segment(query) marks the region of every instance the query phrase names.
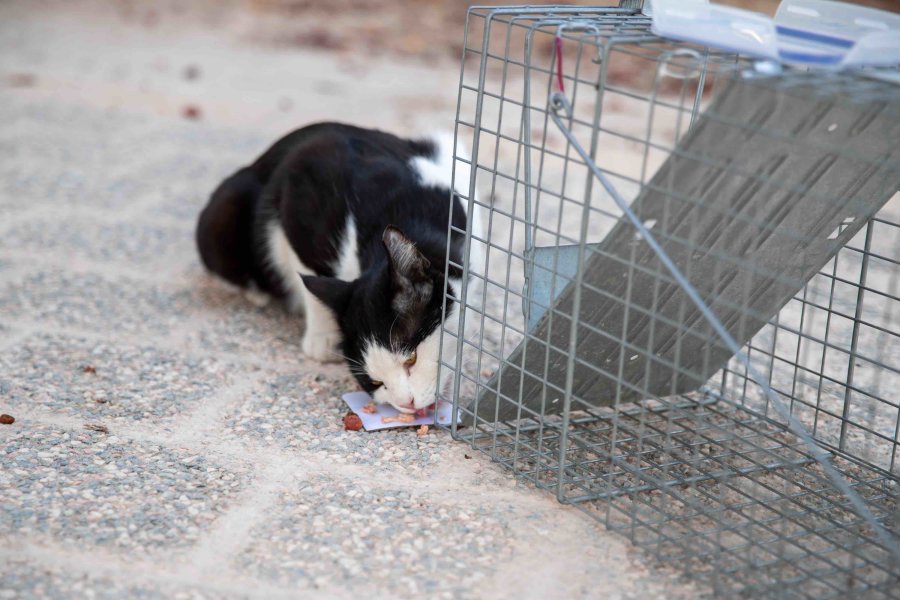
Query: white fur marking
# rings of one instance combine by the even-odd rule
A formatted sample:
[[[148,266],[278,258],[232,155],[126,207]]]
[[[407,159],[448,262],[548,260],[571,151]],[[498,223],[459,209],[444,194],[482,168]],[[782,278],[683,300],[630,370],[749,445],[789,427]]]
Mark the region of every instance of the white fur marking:
[[[409,354],[395,352],[371,341],[366,344],[363,353],[363,363],[366,371],[372,378],[385,383],[373,393],[373,398],[376,403],[389,403],[402,412],[411,413],[418,409],[426,408],[436,402],[439,390],[436,388],[439,363],[438,359],[441,334],[439,326],[416,347],[417,362],[408,371],[404,365],[409,358]],[[444,336],[445,347],[443,355],[445,360],[453,349],[446,344],[450,336]],[[414,407],[408,406],[411,401]]]
[[[358,255],[357,236],[355,221],[352,215],[348,215],[344,235],[339,248],[339,257],[335,264],[332,265],[337,278],[348,282],[356,279],[361,275]]]
[[[422,185],[440,186],[449,189],[454,178],[453,173],[454,159],[456,169],[454,191],[461,196],[460,200],[463,211],[468,214],[468,201],[471,169],[467,161],[471,155],[461,140],[456,141],[456,156],[454,157],[454,137],[452,133],[440,133],[430,137],[436,148],[435,158],[417,157],[411,160],[410,165],[418,175]],[[486,243],[477,240],[485,239],[483,208],[476,188],[474,195],[472,214],[468,216],[472,237],[468,259],[469,273],[482,277],[469,277],[466,301],[468,305],[479,307],[484,293],[483,278],[488,272]],[[459,314],[456,309],[461,298],[462,282],[452,278],[449,282],[457,302],[446,316],[442,326],[446,331],[442,361],[450,363],[455,361],[459,321]],[[462,337],[467,339],[478,331],[479,319],[471,309],[466,309]],[[441,375],[442,387],[450,372],[443,367]]]
[[[331,310],[305,288],[300,275],[310,275],[315,273],[303,264],[292,248],[281,226],[276,220],[269,225],[269,256],[270,264],[278,273],[288,290],[287,305],[292,312],[306,311],[306,326],[301,346],[305,355],[320,362],[331,362],[341,360],[336,349],[341,340],[339,328]]]
[[[415,156],[411,159],[410,165],[419,177],[420,183],[424,186],[442,187],[450,189],[451,185],[453,162],[453,134],[444,132],[432,135],[430,139],[434,143],[436,151],[434,157]],[[466,187],[468,184],[468,177],[466,177]],[[461,181],[459,177],[459,172],[456,180]]]
[[[308,275],[314,274],[312,270],[303,265],[291,246],[280,224],[275,220],[268,225],[269,259],[270,266],[277,272],[288,291],[287,306],[293,312],[298,313],[303,310],[306,293],[306,289],[299,274]]]
[[[444,187],[450,189],[453,178],[454,149],[454,137],[451,132],[433,134],[430,138],[436,147],[435,157],[429,158],[420,156],[412,158],[409,164],[419,177],[420,183],[424,186]],[[470,165],[462,160],[456,160],[455,189],[456,193],[462,196],[461,203],[464,212],[468,213],[468,202],[464,199],[469,196]],[[470,246],[469,267],[472,272],[481,275],[486,274],[485,256],[486,258],[485,244],[476,239],[472,241]],[[483,210],[476,189],[472,214],[469,219],[473,236],[484,240],[483,221]],[[468,159],[470,155],[462,141],[458,141],[456,147],[456,156],[463,159]]]
[[[265,292],[260,290],[253,281],[247,287],[243,292],[245,298],[255,306],[259,308],[267,306],[271,299],[271,296]]]

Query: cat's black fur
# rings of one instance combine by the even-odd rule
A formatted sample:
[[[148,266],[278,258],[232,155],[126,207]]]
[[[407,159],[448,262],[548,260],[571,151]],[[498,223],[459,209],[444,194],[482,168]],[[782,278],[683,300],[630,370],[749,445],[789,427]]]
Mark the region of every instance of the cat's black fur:
[[[363,341],[374,339],[386,347],[412,350],[441,323],[443,294],[453,294],[444,278],[451,197],[453,225],[460,229],[466,228],[466,217],[459,199],[446,187],[423,185],[409,161],[416,156],[432,157],[436,149],[430,141],[406,140],[384,132],[335,123],[322,123],[301,128],[280,139],[256,161],[225,180],[213,194],[199,220],[195,239],[206,268],[238,286],[254,286],[280,299],[289,294],[281,274],[271,268],[267,232],[273,219],[280,223],[295,254],[316,276],[304,276],[304,285],[334,311],[342,334],[341,350],[364,389],[373,390],[369,377],[353,366],[360,364]],[[334,272],[348,217],[355,220],[360,277],[352,282],[338,280]],[[454,233],[451,255],[450,277],[462,277],[455,265],[461,264],[462,235]]]

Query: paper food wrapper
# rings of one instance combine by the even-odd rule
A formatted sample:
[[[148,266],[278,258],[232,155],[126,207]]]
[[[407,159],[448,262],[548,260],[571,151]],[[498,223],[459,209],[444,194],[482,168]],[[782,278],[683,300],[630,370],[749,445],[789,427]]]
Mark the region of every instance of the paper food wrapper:
[[[350,409],[359,416],[366,431],[372,431],[402,427],[418,427],[422,425],[435,425],[435,414],[431,412],[425,416],[417,417],[414,421],[407,423],[398,422],[382,423],[382,417],[395,417],[402,413],[389,404],[376,404],[377,413],[371,414],[363,411],[363,407],[372,402],[372,398],[366,393],[361,391],[344,394],[343,399]],[[451,402],[439,402],[436,409],[437,416],[436,423],[443,425],[450,425],[452,417],[451,413],[453,409]]]

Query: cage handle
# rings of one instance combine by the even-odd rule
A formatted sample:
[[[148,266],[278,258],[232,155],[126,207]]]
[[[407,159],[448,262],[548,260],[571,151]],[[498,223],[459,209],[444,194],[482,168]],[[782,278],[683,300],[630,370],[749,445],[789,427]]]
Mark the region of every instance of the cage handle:
[[[667,77],[678,79],[692,79],[700,76],[702,69],[703,57],[697,50],[690,48],[679,48],[679,49],[667,51],[660,56],[659,63],[657,70],[657,79]],[[678,74],[670,68],[670,64],[674,59],[684,57],[692,59],[698,63],[697,72],[689,70],[687,66],[684,66],[685,74]]]
[[[595,24],[585,21],[562,22],[557,28],[554,40],[556,60],[556,81],[558,92],[565,94],[563,67],[563,34],[566,32],[580,32],[591,33],[597,37],[601,37],[601,31]],[[602,46],[598,44],[598,58],[599,58]]]

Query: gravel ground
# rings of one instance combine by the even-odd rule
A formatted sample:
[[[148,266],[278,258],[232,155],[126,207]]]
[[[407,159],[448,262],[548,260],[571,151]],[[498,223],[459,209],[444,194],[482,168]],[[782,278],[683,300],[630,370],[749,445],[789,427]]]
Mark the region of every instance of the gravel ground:
[[[650,569],[620,537],[606,532],[586,515],[510,478],[508,474],[442,432],[418,439],[411,430],[368,434],[342,431],[340,395],[354,387],[343,366],[311,364],[298,353],[302,323],[273,306],[258,308],[201,272],[191,240],[195,216],[215,184],[286,131],[306,122],[331,118],[408,133],[451,128],[459,65],[439,52],[414,61],[415,38],[385,54],[313,43],[275,43],[249,3],[104,3],[87,0],[35,3],[15,0],[0,4],[0,248],[0,411],[17,419],[0,429],[0,598],[131,597],[393,597],[684,598],[696,592],[666,572]]]
[[[237,559],[241,569],[291,585],[310,585],[315,589],[327,588],[335,581],[345,581],[351,593],[366,580],[389,594],[412,595],[424,592],[430,597],[475,596],[480,585],[489,578],[497,562],[510,560],[510,543],[513,535],[509,517],[516,509],[508,502],[477,502],[454,505],[452,499],[395,486],[387,487],[364,485],[328,477],[318,477],[302,481],[297,490],[281,493],[270,521],[253,532],[258,541]],[[270,561],[272,552],[279,554],[279,562]]]
[[[7,373],[0,386],[12,410],[39,406],[57,414],[66,414],[85,419],[113,419],[150,420],[156,423],[163,419],[177,417],[214,394],[216,390],[233,383],[234,379],[222,363],[212,358],[188,358],[155,348],[114,347],[108,344],[75,338],[38,335],[28,338],[0,357],[0,368]]]
[[[189,600],[209,598],[213,596],[209,592],[189,585],[151,585],[133,584],[112,578],[74,572],[64,568],[52,566],[35,561],[4,557],[0,559],[0,563],[4,570],[4,589],[0,593],[0,598],[40,598],[63,599],[74,597],[100,599],[136,598],[150,600],[162,599]],[[215,597],[224,598],[240,598],[237,594],[217,592]]]
[[[248,481],[248,474],[238,475],[208,462],[206,457],[153,444],[126,441],[113,434],[85,429],[81,431],[43,425],[24,418],[15,435],[3,437],[3,456],[8,467],[0,475],[5,501],[1,508],[0,535],[47,537],[67,546],[99,545],[140,553],[163,550],[168,553],[196,542],[202,530],[216,520]]]

